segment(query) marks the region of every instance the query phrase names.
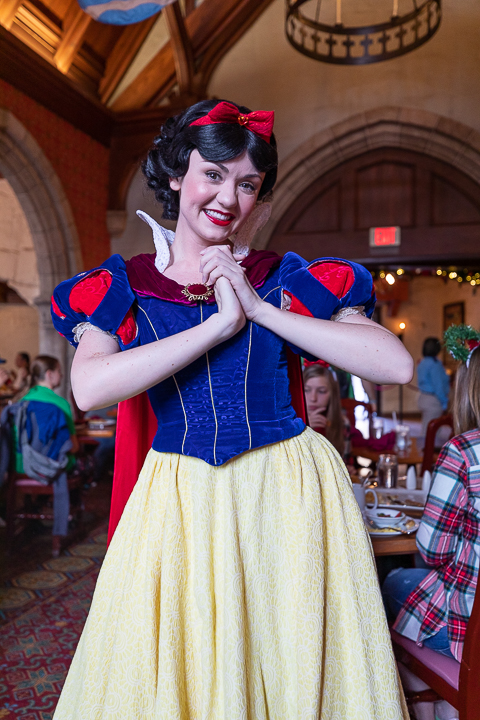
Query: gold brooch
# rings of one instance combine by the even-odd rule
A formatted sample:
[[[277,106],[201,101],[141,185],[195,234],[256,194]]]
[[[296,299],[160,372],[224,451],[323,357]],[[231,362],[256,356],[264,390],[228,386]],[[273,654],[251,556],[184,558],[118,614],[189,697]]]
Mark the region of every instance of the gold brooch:
[[[213,295],[214,291],[214,287],[208,287],[203,284],[187,284],[181,292],[187,297],[187,299],[193,302],[198,301],[202,301],[206,300]]]

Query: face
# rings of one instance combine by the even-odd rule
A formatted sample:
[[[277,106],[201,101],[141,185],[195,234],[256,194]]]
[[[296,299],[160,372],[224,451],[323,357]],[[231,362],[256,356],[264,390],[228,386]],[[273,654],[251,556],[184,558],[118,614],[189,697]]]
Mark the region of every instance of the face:
[[[219,163],[204,160],[197,150],[193,150],[190,157],[188,170],[184,177],[177,179],[170,179],[170,187],[180,193],[180,209],[177,230],[181,227],[183,231],[187,230],[204,244],[221,244],[226,242],[231,235],[239,230],[254,208],[265,174],[256,169],[246,152],[236,158]]]
[[[58,367],[54,370],[47,370],[45,376],[48,386],[52,390],[60,386],[62,378],[62,374],[60,366],[56,366]]]
[[[307,410],[310,414],[317,410],[326,414],[330,400],[330,390],[328,378],[324,376],[316,376],[309,379],[305,384],[305,394],[307,406]]]
[[[15,359],[15,363],[16,367],[21,368],[26,366],[26,363],[22,356],[19,354],[18,354]]]

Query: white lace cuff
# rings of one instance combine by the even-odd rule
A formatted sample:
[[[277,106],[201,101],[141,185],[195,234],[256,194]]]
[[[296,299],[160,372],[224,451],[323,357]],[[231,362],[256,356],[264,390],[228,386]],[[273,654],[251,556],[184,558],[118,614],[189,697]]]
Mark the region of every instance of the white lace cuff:
[[[359,314],[365,316],[367,315],[364,311],[364,306],[354,306],[348,307],[343,308],[336,314],[331,316],[330,320],[336,322],[347,316],[355,314]]]
[[[74,337],[74,341],[78,344],[85,331],[90,330],[98,332],[106,335],[112,338],[118,342],[118,337],[114,334],[103,330],[92,324],[88,322],[83,322],[76,325],[73,329]]]

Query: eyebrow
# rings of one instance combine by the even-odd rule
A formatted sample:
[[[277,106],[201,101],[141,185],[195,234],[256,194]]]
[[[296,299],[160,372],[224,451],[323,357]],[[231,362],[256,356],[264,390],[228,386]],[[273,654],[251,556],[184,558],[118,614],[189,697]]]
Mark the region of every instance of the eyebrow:
[[[203,162],[210,163],[214,164],[222,170],[227,173],[229,173],[229,172],[228,168],[220,163],[215,161],[203,160]],[[256,178],[261,179],[261,175],[257,173],[253,173],[244,176],[243,175],[244,179]]]

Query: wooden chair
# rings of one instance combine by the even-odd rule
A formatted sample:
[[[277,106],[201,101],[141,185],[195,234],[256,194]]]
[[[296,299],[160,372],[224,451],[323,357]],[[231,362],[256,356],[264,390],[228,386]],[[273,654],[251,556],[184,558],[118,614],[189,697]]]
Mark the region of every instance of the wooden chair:
[[[432,689],[414,693],[405,692],[408,703],[445,699],[459,711],[459,720],[480,720],[480,593],[477,590],[470,619],[468,623],[461,663],[425,647],[418,647],[415,642],[391,630],[392,641],[396,658]]]
[[[7,554],[12,552],[16,536],[20,533],[27,521],[36,520],[47,520],[54,521],[53,508],[50,501],[53,501],[53,486],[43,484],[38,481],[23,474],[18,473],[11,467],[7,477],[7,507],[6,512]],[[75,518],[80,526],[82,521],[83,507],[82,482],[80,478],[67,478],[71,502],[69,520]],[[52,535],[52,552],[55,557],[59,555],[62,536]]]
[[[435,454],[435,440],[437,432],[442,426],[447,426],[453,429],[453,418],[451,414],[446,414],[438,418],[431,420],[428,425],[426,435],[421,473],[422,477],[425,471],[432,472],[433,466],[436,459]]]
[[[342,398],[341,401],[342,408],[346,411],[349,420],[352,427],[355,427],[355,409],[357,406],[361,406],[365,408],[368,414],[369,420],[372,413],[372,408],[371,404],[366,402],[360,401],[350,398]]]
[[[7,551],[8,555],[12,552],[15,538],[21,531],[27,521],[36,520],[53,520],[53,485],[46,485],[27,475],[18,473],[15,468],[16,464],[16,454],[12,447],[9,459],[6,487],[6,519]],[[83,479],[79,477],[68,477],[68,484],[70,499],[70,507],[69,520],[75,518],[81,527],[83,512]],[[52,535],[52,554],[56,556],[60,553],[61,536]],[[11,417],[8,422],[14,423]],[[15,437],[12,431],[10,437]]]

